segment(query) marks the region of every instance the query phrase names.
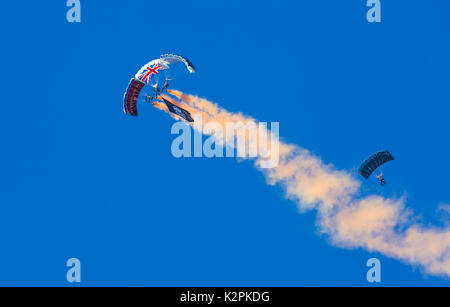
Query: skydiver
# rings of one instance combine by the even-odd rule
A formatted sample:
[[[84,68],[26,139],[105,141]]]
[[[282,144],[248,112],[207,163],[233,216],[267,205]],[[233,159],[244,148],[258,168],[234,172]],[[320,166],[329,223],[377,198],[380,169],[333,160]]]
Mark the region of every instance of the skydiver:
[[[381,186],[384,186],[386,183],[384,176],[381,172],[378,176],[375,177],[380,181]]]
[[[167,90],[169,86],[169,84],[167,80],[166,79],[163,88],[162,86],[161,92],[164,92],[164,90]]]
[[[158,96],[161,92],[161,91],[158,86],[158,84],[152,85],[153,89],[154,87],[155,93],[155,97],[159,97]]]

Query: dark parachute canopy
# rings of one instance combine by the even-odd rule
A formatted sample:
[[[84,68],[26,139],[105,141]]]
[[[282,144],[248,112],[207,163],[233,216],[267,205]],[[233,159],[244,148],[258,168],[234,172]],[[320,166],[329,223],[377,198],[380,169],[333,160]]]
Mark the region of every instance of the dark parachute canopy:
[[[363,176],[367,180],[370,176],[378,167],[387,162],[394,160],[394,158],[389,151],[381,151],[379,152],[374,154],[365,160],[361,165],[358,170],[361,176]]]
[[[124,103],[123,107],[125,113],[132,116],[136,116],[138,115],[137,106],[138,98],[140,93],[142,89],[145,85],[145,83],[135,79],[131,79],[125,94],[124,97]]]

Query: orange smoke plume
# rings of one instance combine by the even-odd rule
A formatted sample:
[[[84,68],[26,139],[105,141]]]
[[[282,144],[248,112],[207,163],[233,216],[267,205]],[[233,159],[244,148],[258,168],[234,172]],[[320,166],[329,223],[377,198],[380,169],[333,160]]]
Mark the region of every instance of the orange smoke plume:
[[[255,166],[265,174],[268,184],[272,185],[279,184],[284,187],[287,198],[295,201],[300,211],[314,210],[318,212],[317,222],[320,232],[328,235],[334,245],[347,248],[363,248],[371,252],[378,252],[385,255],[422,268],[430,274],[450,277],[450,227],[441,228],[421,225],[416,222],[412,211],[406,208],[406,198],[391,199],[376,195],[360,196],[360,188],[361,182],[348,172],[337,170],[331,165],[325,163],[318,157],[307,150],[295,145],[279,142],[279,165],[270,169],[259,169],[259,158],[255,158]],[[255,119],[239,113],[232,113],[205,99],[190,95],[174,90],[168,92],[179,100],[177,104],[188,110],[193,115],[202,115],[203,122],[214,121],[224,125],[228,122],[257,123]],[[191,126],[195,129],[195,123]],[[168,112],[167,108],[163,109]]]

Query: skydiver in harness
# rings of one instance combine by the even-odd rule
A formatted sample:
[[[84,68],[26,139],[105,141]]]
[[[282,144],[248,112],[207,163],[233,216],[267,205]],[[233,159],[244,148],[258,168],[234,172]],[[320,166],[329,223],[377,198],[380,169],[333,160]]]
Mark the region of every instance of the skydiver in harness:
[[[158,97],[161,92],[159,89],[158,85],[157,84],[153,86],[155,90],[155,95],[154,97],[147,94],[145,98],[145,101],[152,102],[153,104],[153,100]]]
[[[156,99],[160,94],[167,90],[169,86],[168,80],[165,80],[163,87],[160,90],[157,84],[154,86],[155,92],[155,97],[147,95],[146,96],[145,101],[147,101],[152,102],[156,96]]]
[[[165,80],[164,84],[160,92],[163,93],[166,89],[166,93],[169,86],[168,80]]]
[[[378,176],[375,177],[380,181],[381,186],[384,186],[386,183],[384,176],[381,172]]]

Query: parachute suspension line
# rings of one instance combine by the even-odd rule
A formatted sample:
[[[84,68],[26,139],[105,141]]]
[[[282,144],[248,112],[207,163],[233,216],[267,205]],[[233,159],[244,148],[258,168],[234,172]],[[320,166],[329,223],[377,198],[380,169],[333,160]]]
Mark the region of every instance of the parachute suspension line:
[[[173,65],[170,70],[165,71],[164,76],[163,75],[164,79],[165,80],[161,80],[164,85],[165,81],[172,81],[176,75],[180,75],[181,72],[178,66],[177,65]]]

